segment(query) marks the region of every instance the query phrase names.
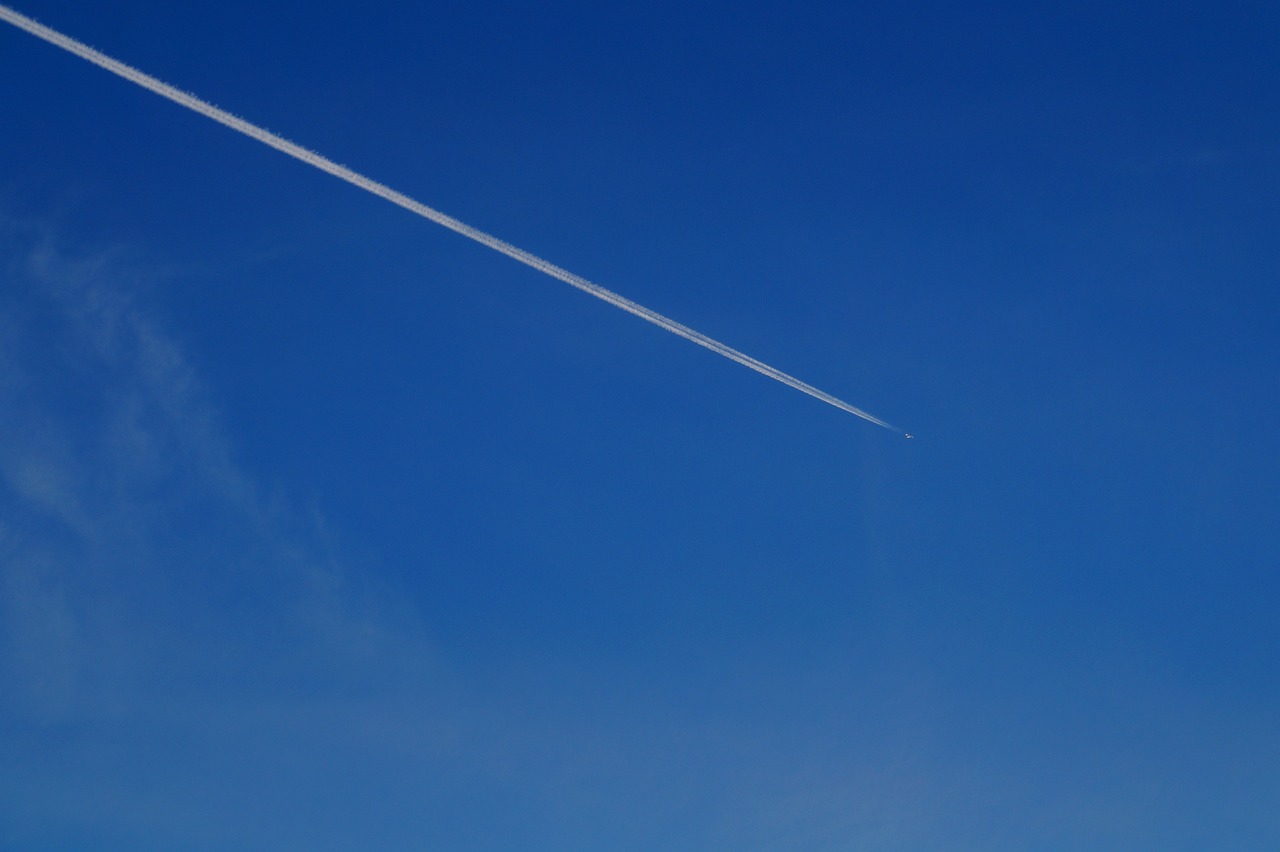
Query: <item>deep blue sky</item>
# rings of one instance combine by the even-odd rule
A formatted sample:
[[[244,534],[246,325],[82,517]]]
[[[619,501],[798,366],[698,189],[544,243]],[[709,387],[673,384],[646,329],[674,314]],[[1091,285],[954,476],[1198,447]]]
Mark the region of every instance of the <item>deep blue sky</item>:
[[[1280,239],[1280,9],[1268,2],[1071,4],[386,3],[23,0],[17,10],[787,371],[916,434],[911,442],[774,383],[149,94],[5,24],[0,40],[0,847],[18,849],[880,850],[1275,849],[1280,842]]]

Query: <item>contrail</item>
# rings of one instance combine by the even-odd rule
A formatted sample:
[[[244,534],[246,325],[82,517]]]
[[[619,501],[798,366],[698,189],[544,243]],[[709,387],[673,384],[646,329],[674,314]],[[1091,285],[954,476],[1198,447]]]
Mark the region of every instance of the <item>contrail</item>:
[[[464,223],[267,130],[233,115],[191,94],[182,91],[0,4],[0,19],[161,96],[451,230],[725,357],[840,409],[895,432],[902,430],[852,405],[733,348],[487,233]]]

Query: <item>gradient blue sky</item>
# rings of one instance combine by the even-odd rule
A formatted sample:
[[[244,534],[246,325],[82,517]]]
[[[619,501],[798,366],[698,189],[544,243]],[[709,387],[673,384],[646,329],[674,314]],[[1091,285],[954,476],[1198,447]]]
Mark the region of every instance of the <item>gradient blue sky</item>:
[[[183,110],[6,25],[0,32],[0,844],[4,849],[892,850],[1275,849],[1280,843],[1280,7],[1268,2],[1102,4],[400,3],[23,0],[17,10],[749,353],[917,434],[911,442],[780,386]]]

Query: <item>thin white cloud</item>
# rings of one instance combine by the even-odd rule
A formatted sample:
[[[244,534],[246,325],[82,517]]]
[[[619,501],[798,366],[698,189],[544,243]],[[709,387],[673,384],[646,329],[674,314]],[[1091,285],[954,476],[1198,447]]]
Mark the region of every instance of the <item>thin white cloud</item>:
[[[323,667],[368,665],[372,659],[431,657],[413,621],[367,592],[348,573],[318,513],[290,511],[282,499],[266,500],[252,477],[238,465],[214,407],[178,344],[137,303],[126,281],[149,273],[108,253],[72,258],[32,232],[9,226],[0,238],[9,260],[10,284],[0,298],[0,328],[11,330],[0,347],[0,507],[6,520],[5,559],[0,566],[0,594],[6,614],[3,648],[10,704],[65,713],[93,707],[102,690],[118,687],[119,666],[102,658],[102,649],[129,646],[121,655],[131,669],[163,664],[205,669],[221,659],[237,671],[280,668],[300,659]],[[206,600],[249,600],[257,615],[233,631],[224,629],[226,614]],[[236,659],[252,642],[264,642],[255,654]]]

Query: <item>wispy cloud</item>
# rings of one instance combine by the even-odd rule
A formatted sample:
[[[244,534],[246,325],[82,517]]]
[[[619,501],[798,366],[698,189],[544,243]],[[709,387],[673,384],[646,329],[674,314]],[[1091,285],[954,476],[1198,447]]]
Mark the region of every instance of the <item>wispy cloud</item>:
[[[61,718],[92,708],[120,671],[90,658],[128,638],[130,668],[167,664],[205,669],[260,641],[253,667],[266,668],[313,655],[349,654],[354,659],[388,651],[377,646],[386,619],[346,570],[318,512],[289,509],[287,500],[270,497],[238,463],[210,398],[178,345],[135,299],[128,281],[154,274],[114,253],[76,256],[60,251],[49,236],[10,224],[1,236],[9,279],[0,301],[0,504],[5,510],[3,579],[5,700],[15,711]],[[255,610],[234,635],[223,630],[238,610]],[[417,643],[420,638],[398,635],[395,641]]]

